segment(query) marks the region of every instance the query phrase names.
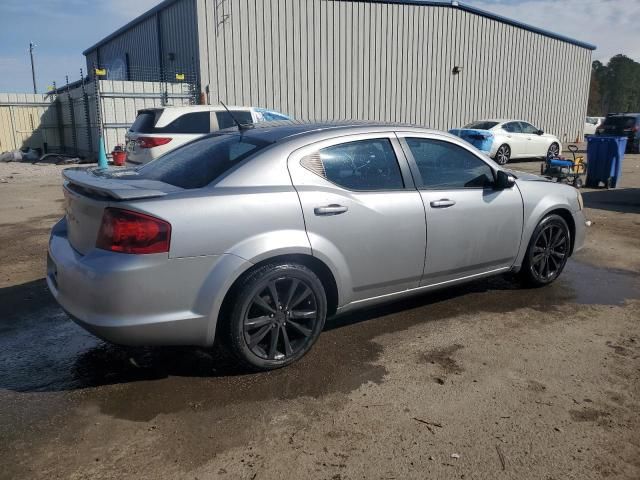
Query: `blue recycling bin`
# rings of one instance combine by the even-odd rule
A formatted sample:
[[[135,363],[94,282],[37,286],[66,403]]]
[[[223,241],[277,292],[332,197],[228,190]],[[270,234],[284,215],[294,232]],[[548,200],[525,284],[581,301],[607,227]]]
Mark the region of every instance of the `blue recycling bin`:
[[[587,137],[587,174],[586,185],[591,188],[597,188],[601,182],[608,188],[615,188],[620,180],[622,172],[622,167],[627,140],[627,137],[613,136],[603,136],[599,135]]]

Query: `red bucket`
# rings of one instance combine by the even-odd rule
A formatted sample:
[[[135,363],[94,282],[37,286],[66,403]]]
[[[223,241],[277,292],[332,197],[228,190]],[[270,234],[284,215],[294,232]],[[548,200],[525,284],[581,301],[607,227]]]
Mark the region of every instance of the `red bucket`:
[[[126,162],[127,155],[126,152],[122,151],[114,151],[113,150],[112,155],[113,164],[117,166],[124,166]]]

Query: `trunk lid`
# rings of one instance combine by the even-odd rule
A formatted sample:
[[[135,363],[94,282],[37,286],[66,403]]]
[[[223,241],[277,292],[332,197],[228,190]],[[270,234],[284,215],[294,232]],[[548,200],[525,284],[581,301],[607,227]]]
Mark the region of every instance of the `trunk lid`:
[[[102,221],[104,209],[109,206],[117,206],[121,202],[126,201],[128,205],[138,199],[146,199],[156,197],[162,197],[170,193],[183,190],[181,188],[169,185],[162,182],[149,180],[135,180],[135,173],[127,170],[115,171],[104,171],[81,168],[72,168],[63,171],[64,184],[63,188],[65,215],[67,222],[68,239],[73,248],[81,254],[85,254],[95,247],[98,234]]]
[[[494,137],[492,131],[477,129],[452,129],[448,132],[463,139],[481,151],[487,153],[491,151]]]

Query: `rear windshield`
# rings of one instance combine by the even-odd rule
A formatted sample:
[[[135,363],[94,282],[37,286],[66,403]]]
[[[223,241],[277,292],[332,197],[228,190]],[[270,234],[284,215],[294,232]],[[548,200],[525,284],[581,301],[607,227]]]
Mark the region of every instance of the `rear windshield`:
[[[489,130],[499,124],[497,123],[499,122],[483,121],[477,121],[466,125],[464,128],[468,129]]]
[[[136,133],[152,133],[153,131],[156,120],[156,115],[160,111],[147,110],[149,111],[140,111],[134,122],[131,126],[129,130]]]
[[[614,116],[606,118],[603,124],[605,126],[612,126],[620,128],[631,128],[635,126],[636,122],[636,118],[631,116]]]
[[[137,171],[137,178],[159,181],[185,189],[201,188],[209,184],[243,160],[266,147],[269,143],[262,140],[255,139],[240,135],[219,135],[195,141],[178,148],[141,167]]]
[[[188,112],[181,115],[162,128],[155,126],[163,111],[161,110],[145,110],[139,112],[136,119],[130,128],[130,132],[149,134],[161,134],[165,133],[174,134],[205,134],[211,132],[210,123],[210,112],[206,111],[192,112]]]

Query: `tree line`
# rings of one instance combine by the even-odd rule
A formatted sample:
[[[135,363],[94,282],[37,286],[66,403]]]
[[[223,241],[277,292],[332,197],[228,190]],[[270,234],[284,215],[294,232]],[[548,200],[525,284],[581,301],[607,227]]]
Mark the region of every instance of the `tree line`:
[[[590,90],[588,104],[588,116],[604,116],[608,113],[619,112],[640,112],[640,64],[624,55],[618,54],[610,59],[606,65],[599,61],[594,61],[592,65]]]

